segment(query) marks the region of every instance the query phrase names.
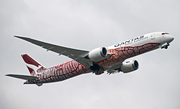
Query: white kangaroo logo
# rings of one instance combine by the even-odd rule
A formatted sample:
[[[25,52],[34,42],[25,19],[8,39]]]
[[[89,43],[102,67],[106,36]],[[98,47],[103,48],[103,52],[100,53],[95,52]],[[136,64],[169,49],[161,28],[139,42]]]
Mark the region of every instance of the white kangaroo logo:
[[[38,75],[36,74],[40,74],[42,73],[38,73],[37,70],[41,68],[43,66],[39,65],[38,66],[38,67],[34,65],[30,64],[27,64],[26,62],[27,67],[28,67],[34,70],[35,74]]]

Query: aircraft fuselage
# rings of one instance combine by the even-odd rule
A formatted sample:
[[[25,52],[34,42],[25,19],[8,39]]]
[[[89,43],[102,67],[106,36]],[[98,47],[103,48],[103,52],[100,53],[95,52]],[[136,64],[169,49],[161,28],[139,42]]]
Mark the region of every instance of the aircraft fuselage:
[[[105,69],[106,69],[112,66],[117,65],[121,63],[125,60],[132,57],[151,51],[160,48],[166,48],[168,47],[170,42],[174,39],[172,36],[167,33],[159,32],[155,32],[157,33],[151,33],[140,36],[114,45],[113,46],[107,47],[107,53],[113,55],[109,56],[109,57],[97,62],[94,63],[97,64],[101,67],[101,70],[94,73],[97,75],[104,73]],[[67,62],[50,68],[46,68],[42,67],[35,72],[34,72],[33,76],[36,76],[40,78],[33,80],[28,80],[23,84],[37,84],[41,85],[42,83],[46,83],[60,81],[73,77],[78,75],[92,72],[92,69],[91,71],[90,66],[84,66],[74,60],[72,60]]]

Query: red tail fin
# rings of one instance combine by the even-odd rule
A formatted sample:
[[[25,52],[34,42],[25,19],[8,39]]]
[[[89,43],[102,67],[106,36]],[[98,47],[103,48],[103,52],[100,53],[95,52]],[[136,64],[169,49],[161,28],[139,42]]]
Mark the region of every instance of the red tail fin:
[[[38,73],[38,69],[42,68],[46,68],[44,67],[39,63],[33,59],[33,58],[26,54],[23,54],[22,57],[26,64],[29,71],[32,76],[37,76]]]

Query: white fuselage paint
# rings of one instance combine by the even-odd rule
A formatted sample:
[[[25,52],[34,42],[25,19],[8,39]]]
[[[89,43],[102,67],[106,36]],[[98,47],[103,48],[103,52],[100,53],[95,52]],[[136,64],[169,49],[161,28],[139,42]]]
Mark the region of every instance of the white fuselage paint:
[[[128,40],[106,48],[109,54],[113,53],[113,55],[98,62],[95,62],[104,69],[118,64],[121,63],[128,58],[144,53],[149,51],[154,50],[160,47],[164,44],[166,43],[170,43],[174,38],[172,36],[168,34],[162,35],[163,32],[154,32],[156,33],[151,33],[147,34]],[[35,84],[52,82],[61,81],[78,75],[92,72],[89,67],[91,66],[84,66],[74,60],[71,60],[71,61],[58,65],[54,67],[48,68],[38,69],[38,68],[31,65],[26,65],[33,69],[34,69],[36,73],[37,74],[33,76],[38,76],[39,78],[40,79],[33,80],[29,80],[24,83],[27,84]],[[104,70],[102,70],[96,73],[97,75],[100,74],[104,73]]]

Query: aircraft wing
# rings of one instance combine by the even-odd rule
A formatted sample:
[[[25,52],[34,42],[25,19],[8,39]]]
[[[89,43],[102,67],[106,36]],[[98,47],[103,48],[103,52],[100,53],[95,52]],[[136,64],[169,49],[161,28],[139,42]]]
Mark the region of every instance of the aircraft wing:
[[[120,63],[113,66],[110,66],[110,67],[103,69],[108,71],[106,72],[109,74],[111,74],[119,72],[119,69],[122,65],[122,63]]]
[[[91,65],[92,62],[88,59],[84,58],[89,52],[89,51],[74,49],[66,47],[64,47],[48,43],[44,42],[29,38],[26,37],[16,36],[15,37],[25,40],[41,47],[54,52],[58,53],[60,56],[61,54],[70,58],[76,61],[85,66]]]

